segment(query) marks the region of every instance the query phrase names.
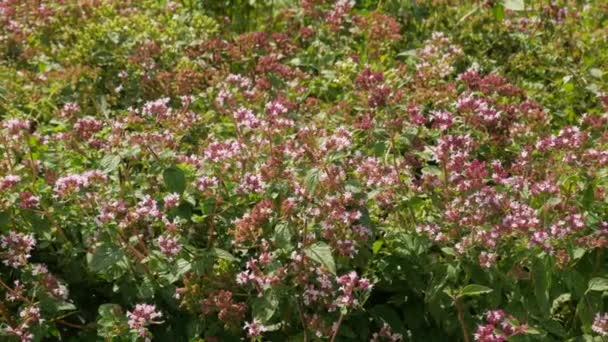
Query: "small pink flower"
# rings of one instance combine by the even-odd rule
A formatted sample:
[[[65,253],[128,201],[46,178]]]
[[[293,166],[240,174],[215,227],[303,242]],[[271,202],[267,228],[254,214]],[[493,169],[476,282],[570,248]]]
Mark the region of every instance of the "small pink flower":
[[[134,311],[127,311],[128,324],[131,329],[136,331],[140,337],[145,337],[148,335],[147,326],[151,324],[157,324],[161,322],[155,321],[155,319],[162,317],[162,313],[156,310],[155,305],[143,304],[136,304]]]
[[[219,182],[217,178],[215,177],[211,177],[204,176],[200,177],[196,180],[195,185],[198,190],[202,192],[214,186],[217,186]]]
[[[158,239],[158,244],[161,252],[167,256],[171,257],[175,257],[181,251],[182,247],[177,238],[169,236],[161,235]]]
[[[180,195],[176,193],[172,193],[170,194],[165,196],[164,199],[164,205],[166,209],[171,209],[175,207],[179,204],[180,199]]]
[[[0,177],[0,190],[6,190],[16,185],[21,179],[21,177],[16,175],[6,175],[8,176]]]
[[[594,321],[592,325],[592,330],[596,333],[602,336],[608,336],[608,313],[602,313],[604,314],[597,313],[595,317]]]
[[[26,265],[27,261],[30,257],[30,253],[36,244],[36,240],[34,239],[33,235],[29,234],[18,233],[14,231],[10,231],[7,235],[2,236],[0,239],[0,247],[5,250],[3,263],[8,266],[18,269]]]
[[[246,322],[244,326],[244,328],[247,332],[248,337],[252,338],[259,337],[264,330],[265,332],[265,326],[261,325],[259,321],[255,319],[251,322]]]
[[[22,131],[27,131],[30,127],[30,121],[21,119],[8,119],[2,122],[2,126],[7,129],[9,135],[15,136],[19,135]]]

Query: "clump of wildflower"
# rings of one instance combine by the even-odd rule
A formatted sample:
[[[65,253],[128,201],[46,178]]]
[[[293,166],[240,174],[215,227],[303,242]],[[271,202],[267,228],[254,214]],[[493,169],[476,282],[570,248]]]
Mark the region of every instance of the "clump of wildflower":
[[[18,269],[26,265],[28,260],[31,256],[30,253],[36,244],[36,241],[32,234],[25,234],[12,231],[5,235],[0,238],[0,246],[4,252],[1,255],[3,259],[3,263],[8,266]]]
[[[255,128],[259,127],[261,123],[259,119],[255,115],[252,110],[242,107],[241,107],[233,113],[233,117],[237,123],[237,127],[242,127]]]
[[[172,109],[168,105],[170,98],[163,98],[152,101],[146,102],[142,110],[142,115],[149,116],[157,118],[160,122],[161,120],[166,119],[172,114]]]
[[[247,332],[247,336],[251,338],[259,337],[266,329],[267,328],[263,325],[262,325],[260,321],[256,319],[253,320],[253,321],[245,323],[244,328]]]
[[[529,325],[525,324],[515,325],[515,320],[512,316],[507,317],[503,310],[491,310],[486,313],[486,325],[479,325],[475,334],[474,335],[475,341],[482,342],[504,342],[510,337],[521,334],[524,334]]]
[[[443,233],[438,225],[434,224],[427,224],[423,225],[418,225],[416,228],[416,232],[419,234],[428,236],[431,240],[438,242],[444,242],[448,240],[448,237]]]
[[[387,323],[383,323],[383,325],[379,332],[377,332],[373,333],[372,338],[369,342],[378,342],[382,341],[393,342],[398,342],[403,340],[403,336],[401,334],[393,332],[391,328]]]
[[[75,192],[79,191],[93,183],[98,182],[104,182],[107,180],[107,176],[102,172],[98,170],[91,170],[85,172],[81,174],[73,174],[66,176],[60,178],[55,182],[54,191],[57,196],[63,197]]]
[[[237,322],[241,322],[246,311],[246,304],[235,302],[231,291],[223,290],[219,290],[219,291],[210,295],[202,302],[203,312],[206,316],[216,311],[220,320],[227,324],[236,324]]]
[[[78,120],[74,125],[74,129],[78,135],[81,139],[86,140],[90,139],[93,135],[101,130],[104,126],[103,122],[92,117],[85,117]]]
[[[33,195],[30,191],[25,191],[20,194],[20,199],[19,206],[22,208],[36,208],[39,206],[40,202],[40,197],[38,196]]]
[[[30,126],[30,122],[29,120],[19,119],[8,119],[2,122],[2,126],[7,129],[9,135],[14,136],[18,136],[21,132],[29,130]]]
[[[138,336],[146,338],[148,340],[150,334],[147,329],[147,326],[151,324],[159,324],[160,322],[155,320],[162,317],[162,313],[156,310],[156,306],[148,304],[136,304],[134,311],[127,311],[128,323],[129,327],[136,332]]]
[[[350,272],[337,278],[337,282],[340,286],[339,290],[343,293],[337,298],[336,303],[338,306],[345,307],[350,307],[355,306],[359,304],[358,298],[355,298],[355,294],[360,291],[366,292],[371,290],[373,286],[370,281],[366,278],[360,278],[355,271]]]
[[[171,209],[175,207],[179,204],[180,199],[180,195],[177,193],[172,193],[170,194],[165,196],[163,200],[164,200],[164,206],[167,210]]]
[[[160,249],[162,253],[169,257],[175,257],[182,250],[182,246],[177,238],[167,235],[159,236],[157,241]]]
[[[203,192],[210,188],[219,184],[218,179],[215,177],[202,176],[197,179],[195,183],[196,188],[200,191]]]
[[[0,190],[6,190],[13,187],[17,184],[18,184],[21,179],[21,177],[16,175],[6,175],[8,176],[1,177],[0,180]]]
[[[162,217],[162,215],[159,209],[155,200],[149,195],[145,195],[143,199],[137,204],[137,208],[134,213],[140,218],[154,219]]]
[[[495,264],[496,264],[497,259],[497,255],[494,253],[489,253],[485,251],[482,251],[479,256],[479,263],[481,267],[486,269],[490,268]]]
[[[602,336],[608,336],[608,313],[602,313],[604,314],[597,313],[595,317],[594,321],[592,325],[592,330],[596,333]]]
[[[263,193],[265,188],[266,184],[260,175],[248,173],[244,177],[241,183],[238,188],[239,192],[246,193]]]
[[[451,127],[454,123],[454,117],[452,113],[445,111],[436,111],[431,114],[433,124],[433,128],[436,128],[440,130],[444,131]]]
[[[238,155],[241,151],[243,147],[238,141],[234,140],[229,140],[225,141],[216,141],[209,144],[204,152],[204,156],[206,160],[214,162],[224,161],[233,158]]]
[[[32,275],[38,278],[37,283],[51,296],[56,298],[60,298],[66,300],[68,299],[68,291],[65,285],[61,284],[57,278],[49,272],[47,267],[43,264],[34,264],[31,269]]]
[[[332,9],[327,13],[326,18],[327,22],[329,23],[333,30],[339,30],[348,15],[349,11],[353,8],[354,4],[353,0],[339,0],[335,2],[335,3]]]
[[[68,119],[72,117],[76,114],[80,112],[81,110],[80,106],[77,103],[73,102],[67,102],[69,103],[65,103],[60,112],[59,116],[63,118]]]
[[[6,328],[6,332],[9,336],[13,336],[18,337],[21,342],[29,342],[34,339],[34,335],[29,330],[32,325],[37,325],[42,323],[45,321],[41,317],[40,307],[32,305],[23,309],[19,312],[19,316],[20,324],[15,327],[9,326]]]
[[[261,232],[261,225],[269,218],[273,211],[272,204],[269,200],[263,200],[254,206],[251,211],[246,213],[240,218],[234,220],[234,229],[230,231],[234,238],[234,243],[238,245],[248,241],[256,241]]]

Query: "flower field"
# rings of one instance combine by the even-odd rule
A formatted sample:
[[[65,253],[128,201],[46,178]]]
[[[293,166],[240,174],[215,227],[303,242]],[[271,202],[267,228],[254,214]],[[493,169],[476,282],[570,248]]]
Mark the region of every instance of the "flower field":
[[[166,341],[177,342],[264,341],[482,341],[608,341],[608,3],[603,1],[455,0],[0,0],[0,341]]]

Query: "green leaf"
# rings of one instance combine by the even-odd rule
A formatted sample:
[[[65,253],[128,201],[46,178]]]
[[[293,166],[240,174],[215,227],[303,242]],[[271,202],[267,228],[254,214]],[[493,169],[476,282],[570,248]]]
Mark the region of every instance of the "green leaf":
[[[108,304],[103,304],[99,306],[98,310],[99,318],[102,319],[113,318],[119,316],[121,316],[123,312],[120,306],[121,305],[106,303]]]
[[[76,310],[77,308],[74,304],[63,300],[62,300],[58,302],[57,301],[56,307],[58,311],[65,311]]]
[[[379,322],[384,322],[388,324],[391,328],[397,332],[401,333],[405,333],[406,331],[401,318],[397,312],[391,307],[384,304],[373,306],[373,308],[370,311],[370,313],[375,320]]]
[[[417,53],[416,49],[410,49],[412,50],[407,50],[399,53],[395,56],[399,57],[410,57],[417,58]]]
[[[99,336],[111,338],[119,335],[121,331],[117,331],[116,327],[126,324],[127,320],[120,305],[116,304],[108,304],[101,304],[98,309],[97,327],[97,332]]]
[[[603,71],[601,69],[595,68],[590,68],[589,71],[590,75],[596,78],[601,79],[603,75]]]
[[[286,249],[290,249],[291,245],[292,233],[287,223],[280,223],[275,226],[274,233],[274,239],[275,244],[281,248]]]
[[[594,202],[595,200],[595,184],[592,182],[588,182],[583,193],[582,201],[581,202],[584,208],[590,208]]]
[[[10,215],[7,211],[4,211],[0,212],[0,229],[4,228],[9,226],[10,222]]]
[[[580,320],[582,324],[581,329],[586,333],[591,333],[591,327],[593,320],[593,313],[589,309],[587,301],[585,297],[584,297],[579,300],[576,310],[576,315]]]
[[[441,249],[444,254],[452,256],[456,256],[456,252],[453,248],[449,247],[442,247]]]
[[[210,248],[208,251],[211,255],[218,259],[229,261],[232,262],[237,261],[239,260],[235,257],[229,252],[225,250],[218,248]]]
[[[607,278],[595,277],[597,278],[593,278],[589,281],[589,285],[587,291],[587,292],[592,291],[597,291],[599,292],[608,291],[608,280]]]
[[[504,6],[500,4],[496,4],[493,9],[493,13],[496,20],[498,21],[502,21],[505,16],[505,10]]]
[[[306,189],[309,194],[314,194],[314,192],[318,184],[321,172],[321,171],[316,169],[312,169],[306,174],[305,181]]]
[[[532,266],[532,273],[534,289],[534,293],[536,298],[536,301],[539,307],[544,313],[548,313],[550,309],[550,304],[549,291],[550,285],[551,275],[547,266],[547,262],[542,260],[536,260]]]
[[[585,255],[586,251],[584,248],[582,248],[578,247],[580,248],[575,248],[573,254],[573,260],[578,260],[582,258]]]
[[[258,320],[263,324],[267,323],[272,317],[276,311],[278,307],[279,302],[275,295],[274,291],[266,291],[263,297],[259,298],[255,298],[252,305],[252,312],[254,319]]]
[[[521,11],[525,9],[525,4],[524,0],[504,0],[503,3],[504,8],[508,10],[517,11]]]
[[[525,329],[525,333],[531,335],[537,335],[541,334],[541,332],[535,328],[533,327],[528,327]]]
[[[170,217],[173,218],[177,216],[182,218],[186,220],[190,220],[191,217],[192,219],[192,205],[189,203],[185,202],[180,204],[177,208],[172,209],[170,213]]]
[[[563,326],[557,321],[553,320],[547,320],[542,322],[542,327],[546,329],[550,333],[560,337],[565,337],[567,333]]]
[[[336,268],[334,260],[331,251],[331,247],[324,242],[318,242],[304,249],[306,256],[322,265],[330,272],[335,275],[336,273]]]
[[[461,297],[470,296],[475,296],[483,294],[492,292],[494,290],[488,287],[476,284],[469,284],[460,290],[459,296]]]
[[[124,265],[126,258],[122,248],[106,242],[97,245],[93,253],[87,253],[87,262],[89,270],[95,273],[108,274],[111,278],[116,279],[124,273],[126,269],[121,265]]]
[[[105,157],[101,159],[100,164],[101,168],[107,173],[115,171],[118,167],[121,161],[121,157],[118,155],[106,155]]]
[[[373,243],[372,250],[374,255],[377,255],[380,250],[384,244],[384,241],[382,240],[378,240]]]
[[[154,282],[150,277],[146,276],[142,280],[138,282],[137,287],[137,292],[139,297],[146,299],[151,299],[154,297],[155,291],[155,286]]]
[[[57,299],[49,296],[44,296],[40,300],[39,304],[43,311],[55,313],[63,311],[69,311],[78,309],[74,304],[61,299]]]
[[[174,192],[179,194],[183,193],[186,187],[186,181],[184,172],[180,168],[173,166],[164,170],[163,176],[165,184],[169,192]]]

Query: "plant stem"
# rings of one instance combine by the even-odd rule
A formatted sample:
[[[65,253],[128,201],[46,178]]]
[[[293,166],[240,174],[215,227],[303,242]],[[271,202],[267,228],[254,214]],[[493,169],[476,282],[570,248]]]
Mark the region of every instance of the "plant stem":
[[[338,334],[339,330],[344,318],[344,314],[341,314],[337,323],[336,329],[335,330],[331,338],[330,342],[335,342],[335,340]],[[468,340],[467,342],[469,342]]]
[[[296,298],[298,313],[299,313],[299,317],[302,323],[303,331],[303,336],[304,342],[308,342],[308,338],[306,322],[304,317],[302,311],[300,303],[301,302],[297,299]]]
[[[470,342],[469,334],[464,319],[464,313],[460,302],[460,298],[456,297],[454,300],[455,305],[458,315],[458,319],[461,326],[464,339],[465,342]]]
[[[0,316],[4,317],[4,318],[9,325],[10,326],[14,326],[15,324],[14,320],[12,318],[10,313],[4,303],[0,300]]]

